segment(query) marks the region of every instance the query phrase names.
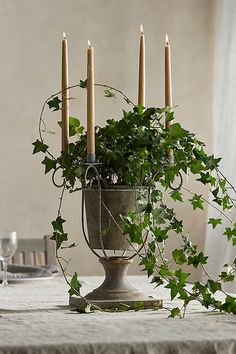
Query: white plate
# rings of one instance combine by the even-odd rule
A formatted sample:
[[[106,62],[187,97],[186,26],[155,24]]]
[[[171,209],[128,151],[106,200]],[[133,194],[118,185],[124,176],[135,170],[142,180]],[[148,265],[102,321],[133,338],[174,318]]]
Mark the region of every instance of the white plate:
[[[22,278],[8,279],[8,283],[11,284],[18,283],[29,282],[33,281],[48,280],[53,278],[53,276],[48,276],[46,277],[38,277],[32,278],[34,277],[28,278]],[[2,280],[0,280],[0,285],[2,282]]]

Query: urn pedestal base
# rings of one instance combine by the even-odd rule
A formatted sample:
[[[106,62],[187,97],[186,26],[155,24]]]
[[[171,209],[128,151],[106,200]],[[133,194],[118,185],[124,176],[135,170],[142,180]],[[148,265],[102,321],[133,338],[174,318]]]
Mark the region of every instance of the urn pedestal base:
[[[96,306],[102,309],[123,309],[125,304],[129,310],[139,307],[145,309],[162,308],[162,300],[156,299],[141,292],[136,289],[128,282],[127,275],[128,267],[134,261],[126,257],[116,257],[102,258],[98,259],[103,266],[105,271],[105,280],[100,286],[85,296],[85,298],[95,305],[92,309],[96,309]],[[72,295],[69,300],[70,307],[75,308],[84,308],[87,304],[86,300]]]

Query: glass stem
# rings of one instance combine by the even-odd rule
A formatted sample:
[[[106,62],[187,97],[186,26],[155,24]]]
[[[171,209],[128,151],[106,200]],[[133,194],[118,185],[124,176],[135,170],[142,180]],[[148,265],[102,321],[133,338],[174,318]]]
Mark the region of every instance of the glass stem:
[[[2,260],[3,266],[3,277],[2,286],[8,286],[7,275],[7,267],[8,263],[5,259],[3,262]]]

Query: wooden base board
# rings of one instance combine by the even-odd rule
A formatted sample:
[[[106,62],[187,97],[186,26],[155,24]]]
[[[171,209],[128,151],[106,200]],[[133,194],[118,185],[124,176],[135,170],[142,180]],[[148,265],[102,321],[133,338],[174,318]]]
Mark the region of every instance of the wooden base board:
[[[126,300],[122,301],[122,300],[117,301],[113,300],[89,300],[89,301],[92,305],[90,309],[95,310],[99,308],[103,310],[107,309],[112,310],[116,310],[120,311],[125,310],[146,309],[158,309],[162,308],[163,304],[162,300],[150,297],[150,299],[141,300],[139,299],[138,301],[132,300]],[[69,298],[69,306],[73,309],[84,309],[87,305],[88,304],[85,299],[79,297],[73,296]]]

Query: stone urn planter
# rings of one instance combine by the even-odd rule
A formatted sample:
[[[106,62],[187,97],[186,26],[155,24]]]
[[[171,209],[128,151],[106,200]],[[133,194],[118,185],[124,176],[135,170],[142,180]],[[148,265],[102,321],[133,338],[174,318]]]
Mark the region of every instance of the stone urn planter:
[[[130,265],[133,261],[138,245],[129,241],[129,235],[124,235],[122,231],[123,226],[123,222],[120,216],[121,214],[125,215],[130,211],[135,211],[137,207],[137,198],[140,190],[129,188],[125,186],[112,186],[104,189],[93,188],[83,189],[83,197],[86,214],[88,237],[87,242],[92,251],[99,257],[99,261],[103,266],[105,273],[105,280],[99,287],[85,296],[85,299],[90,301],[96,306],[107,309],[115,308],[119,308],[120,304],[127,304],[131,309],[135,307],[137,302],[142,302],[144,308],[161,307],[162,302],[146,295],[134,288],[129,282],[127,278],[127,272]],[[70,307],[81,307],[85,305],[85,300],[74,296],[70,298]],[[106,251],[123,251],[122,256],[108,256]],[[104,256],[98,256],[95,250],[103,250]],[[133,251],[133,255],[129,256],[124,255],[126,251]]]
[[[129,235],[123,235],[122,230],[122,221],[120,215],[122,214],[126,214],[130,211],[135,211],[137,204],[137,198],[139,191],[135,189],[128,188],[124,186],[114,186],[116,185],[101,189],[101,193],[100,197],[98,188],[84,189],[83,193],[85,204],[87,224],[88,231],[89,245],[92,249],[120,250],[126,251],[129,250],[133,250],[136,245],[131,246],[129,242]],[[99,215],[99,210],[100,198],[101,196],[101,215]],[[100,226],[101,228],[101,236],[100,233]]]

